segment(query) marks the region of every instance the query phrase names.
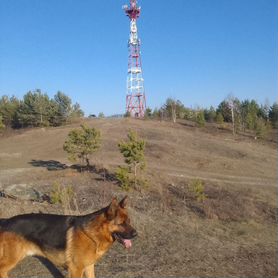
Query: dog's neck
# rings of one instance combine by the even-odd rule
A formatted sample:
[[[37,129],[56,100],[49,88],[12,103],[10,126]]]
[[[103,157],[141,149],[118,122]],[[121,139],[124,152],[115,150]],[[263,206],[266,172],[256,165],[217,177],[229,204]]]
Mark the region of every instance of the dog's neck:
[[[112,237],[111,233],[109,230],[109,224],[103,214],[101,214],[95,217],[97,218],[93,221],[84,226],[82,230],[85,235],[95,244],[96,248],[96,250],[101,249],[106,251],[102,251],[105,252],[110,248],[114,241]]]

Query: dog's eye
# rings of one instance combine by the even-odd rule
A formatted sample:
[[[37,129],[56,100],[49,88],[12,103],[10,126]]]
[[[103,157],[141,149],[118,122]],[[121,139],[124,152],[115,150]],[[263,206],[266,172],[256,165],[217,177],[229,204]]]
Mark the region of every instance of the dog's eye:
[[[125,227],[125,226],[130,224],[130,220],[128,219],[123,222],[118,225],[120,225]]]

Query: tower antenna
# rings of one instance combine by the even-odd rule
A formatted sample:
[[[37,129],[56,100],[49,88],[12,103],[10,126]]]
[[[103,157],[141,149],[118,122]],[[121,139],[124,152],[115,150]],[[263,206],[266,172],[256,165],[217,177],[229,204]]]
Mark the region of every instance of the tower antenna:
[[[137,7],[137,0],[130,0],[130,6],[124,4],[123,8],[126,14],[130,20],[130,34],[128,42],[128,65],[126,101],[126,112],[130,114],[131,117],[141,118],[145,116],[144,115],[146,108],[146,101],[144,85],[144,80],[142,75],[142,71],[141,56],[140,47],[141,43],[138,37],[137,26],[136,22],[140,15],[141,7]]]

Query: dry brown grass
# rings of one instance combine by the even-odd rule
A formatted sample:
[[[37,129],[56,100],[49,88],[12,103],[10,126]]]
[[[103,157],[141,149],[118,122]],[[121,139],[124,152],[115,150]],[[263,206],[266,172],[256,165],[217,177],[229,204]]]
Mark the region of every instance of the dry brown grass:
[[[113,195],[124,196],[113,177],[114,169],[123,162],[116,143],[125,137],[130,128],[136,130],[147,142],[146,150],[148,187],[140,191],[129,191],[131,219],[139,234],[131,251],[126,251],[116,244],[95,269],[97,276],[134,277],[186,276],[205,277],[277,277],[277,205],[276,186],[277,146],[270,142],[257,141],[241,135],[235,138],[228,132],[208,127],[202,130],[188,124],[146,121],[127,119],[95,119],[87,122],[88,126],[94,126],[102,131],[103,147],[91,161],[97,165],[92,172],[80,173],[73,168],[60,169],[61,164],[70,165],[62,148],[63,142],[72,125],[66,127],[29,130],[0,139],[0,184],[3,189],[12,184],[27,184],[44,193],[49,193],[54,182],[64,185],[72,186],[76,194],[78,206],[81,213],[88,213],[108,204]],[[17,201],[0,198],[0,217],[7,217],[20,213],[44,211],[51,213],[63,213],[62,206],[23,201]],[[33,259],[26,259],[14,270],[13,275],[19,277],[36,275],[41,276],[49,275],[44,267]],[[198,202],[189,189],[190,182],[198,178],[204,182],[206,198],[203,202]],[[53,161],[57,162],[58,169],[53,169]],[[34,160],[40,163],[30,164]]]

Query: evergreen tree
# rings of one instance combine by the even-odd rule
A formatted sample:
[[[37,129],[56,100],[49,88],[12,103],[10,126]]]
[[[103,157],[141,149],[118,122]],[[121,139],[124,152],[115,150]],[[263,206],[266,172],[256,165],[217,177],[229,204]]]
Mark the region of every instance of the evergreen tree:
[[[270,122],[271,122],[273,127],[276,128],[278,128],[278,103],[274,103],[273,106],[272,105],[269,112],[269,116]]]
[[[23,102],[21,102],[18,108],[17,115],[17,121],[23,126],[48,126],[49,124],[49,114],[48,116],[50,103],[49,96],[48,98],[47,94],[43,94],[40,90],[35,90],[37,91],[30,91],[26,94],[25,94],[23,98]]]
[[[258,118],[255,124],[255,133],[257,138],[259,138],[264,139],[267,135],[269,131],[269,127],[265,120],[262,118]]]
[[[98,118],[105,118],[105,116],[103,112],[101,112],[98,114]]]
[[[1,97],[0,102],[0,114],[2,117],[3,124],[8,127],[16,127],[16,114],[20,104],[20,102],[17,98],[13,96],[10,98],[7,96],[5,95]]]
[[[63,93],[59,91],[55,94],[54,99],[57,104],[57,120],[59,124],[59,125],[64,124],[66,123],[72,111],[71,100],[68,96]]]
[[[21,125],[22,126],[36,126],[37,120],[37,116],[35,112],[35,98],[34,94],[30,91],[23,96],[23,101],[21,102],[17,112],[17,118]]]
[[[166,102],[163,108],[166,113],[167,117],[170,117],[174,123],[176,122],[177,114],[177,103],[174,99],[170,98],[169,97],[166,101]]]
[[[231,109],[229,104],[227,100],[225,100],[223,101],[219,104],[217,109],[217,113],[221,113],[223,117],[225,122],[232,122],[232,118]]]
[[[223,116],[219,111],[216,116],[216,120],[217,124],[222,125],[224,122],[224,117]]]
[[[269,116],[270,106],[268,100],[266,100],[264,104],[261,104],[259,111],[259,117],[263,118],[265,121],[269,121]]]
[[[81,125],[81,129],[74,129],[70,131],[63,146],[64,151],[66,151],[69,156],[69,160],[73,161],[77,161],[77,159],[80,159],[82,166],[86,162],[87,168],[90,164],[89,157],[96,151],[100,148],[101,142],[101,136],[100,131],[94,128],[90,128],[84,125]]]
[[[147,118],[145,119],[151,118],[152,114],[152,109],[148,107],[147,107],[145,111],[144,117]]]
[[[41,91],[37,91],[35,94],[34,107],[35,114],[37,115],[36,119],[37,119],[36,125],[41,126],[48,126],[49,124],[49,118],[48,120],[49,114],[48,116],[49,108],[49,102],[50,102],[49,98],[47,94],[42,94]]]
[[[123,141],[118,144],[119,149],[123,156],[127,165],[127,167],[120,167],[117,172],[117,176],[123,184],[124,181],[125,183],[129,181],[136,187],[139,180],[138,177],[139,173],[138,171],[139,169],[143,170],[145,167],[145,158],[144,154],[145,146],[145,141],[141,139],[139,139],[137,135],[134,131],[130,131],[128,134],[128,141]],[[132,178],[130,178],[126,175],[130,174]],[[130,185],[129,183],[128,188]],[[126,188],[126,183],[125,186]]]
[[[152,117],[155,118],[159,118],[159,109],[157,108],[155,108],[152,113]]]
[[[197,123],[199,127],[201,127],[205,126],[205,122],[204,111],[202,110],[198,111],[196,113],[196,123]]]
[[[253,130],[256,128],[256,123],[259,117],[262,118],[263,118],[262,112],[263,113],[258,104],[255,100],[244,100],[241,104],[240,108],[241,110],[241,122],[243,130],[244,130],[247,128]]]
[[[204,109],[204,116],[206,121],[209,122],[214,122],[216,119],[216,112],[213,106],[209,106],[211,107],[208,109]]]
[[[80,118],[84,116],[84,113],[81,108],[79,104],[80,103],[75,103],[72,107],[70,117],[73,118]],[[104,114],[103,115],[104,117]]]
[[[3,122],[2,115],[0,115],[0,131],[4,129],[5,127],[4,123]]]

